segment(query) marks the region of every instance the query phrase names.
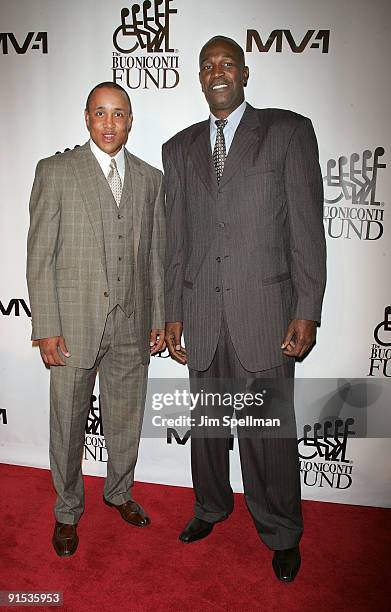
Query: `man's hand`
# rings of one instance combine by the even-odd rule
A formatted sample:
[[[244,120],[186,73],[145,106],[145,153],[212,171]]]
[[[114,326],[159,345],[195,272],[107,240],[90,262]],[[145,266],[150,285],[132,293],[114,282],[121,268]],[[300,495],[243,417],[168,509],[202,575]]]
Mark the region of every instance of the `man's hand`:
[[[184,346],[181,345],[181,338],[182,334],[183,326],[182,322],[166,322],[165,333],[165,338],[168,349],[171,356],[174,360],[181,364],[185,365],[187,362],[186,352]]]
[[[67,349],[64,338],[63,336],[57,336],[55,337],[44,338],[38,340],[38,345],[40,350],[41,356],[44,362],[48,366],[65,366],[65,364],[62,360],[59,354],[58,349],[67,357],[70,357],[70,354]]]
[[[152,329],[150,333],[150,354],[153,355],[157,353],[162,352],[165,348],[165,329]]]
[[[317,325],[315,321],[294,319],[290,323],[283,341],[281,348],[286,356],[299,358],[303,357],[315,342],[316,336]]]

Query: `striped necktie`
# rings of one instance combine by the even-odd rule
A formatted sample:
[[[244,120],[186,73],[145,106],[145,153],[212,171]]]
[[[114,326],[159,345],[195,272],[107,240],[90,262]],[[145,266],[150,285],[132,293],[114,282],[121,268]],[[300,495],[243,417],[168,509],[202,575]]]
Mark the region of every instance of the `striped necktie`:
[[[217,131],[215,144],[213,154],[213,160],[215,168],[218,184],[220,181],[221,177],[223,173],[226,156],[225,140],[223,131],[227,123],[227,119],[221,119],[214,121],[217,127]]]

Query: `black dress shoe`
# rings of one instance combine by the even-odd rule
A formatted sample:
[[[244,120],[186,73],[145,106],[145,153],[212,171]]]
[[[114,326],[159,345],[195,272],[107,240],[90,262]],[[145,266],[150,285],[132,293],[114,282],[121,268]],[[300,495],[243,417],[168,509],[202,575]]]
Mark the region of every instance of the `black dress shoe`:
[[[180,534],[179,538],[182,542],[187,543],[193,542],[204,538],[208,536],[212,531],[215,523],[210,523],[200,519],[194,517],[186,526],[184,530]]]
[[[77,534],[77,524],[74,525],[61,523],[56,520],[52,541],[53,546],[58,556],[64,557],[73,555],[77,548],[79,540]]]
[[[283,582],[292,582],[295,578],[299,570],[301,562],[300,550],[298,546],[293,548],[282,550],[276,550],[273,557],[272,564],[276,577]]]

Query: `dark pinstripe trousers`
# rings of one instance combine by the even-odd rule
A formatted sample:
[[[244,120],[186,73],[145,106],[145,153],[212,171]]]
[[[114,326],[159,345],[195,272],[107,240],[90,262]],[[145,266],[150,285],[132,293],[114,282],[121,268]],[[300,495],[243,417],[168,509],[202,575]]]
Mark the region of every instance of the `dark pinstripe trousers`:
[[[294,547],[298,544],[303,530],[298,452],[293,401],[294,360],[273,369],[260,372],[249,372],[244,369],[235,352],[226,323],[223,316],[219,341],[212,363],[206,371],[190,370],[191,392],[231,393],[231,396],[250,389],[252,393],[266,390],[264,408],[256,410],[249,408],[234,412],[234,405],[215,408],[209,406],[198,408],[193,415],[196,425],[192,428],[191,449],[192,476],[196,500],[195,505],[195,516],[209,522],[217,522],[225,519],[233,510],[234,499],[229,480],[229,451],[231,427],[201,426],[203,416],[217,417],[215,422],[223,423],[222,414],[242,418],[246,416],[262,416],[266,418],[281,418],[281,429],[269,431],[249,425],[237,428],[245,500],[261,539],[269,548],[276,550]]]

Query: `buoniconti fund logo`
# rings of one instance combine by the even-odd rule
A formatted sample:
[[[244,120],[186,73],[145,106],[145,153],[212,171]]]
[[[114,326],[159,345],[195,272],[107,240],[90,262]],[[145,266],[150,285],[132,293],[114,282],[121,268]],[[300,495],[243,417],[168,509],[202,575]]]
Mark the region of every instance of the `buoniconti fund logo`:
[[[368,376],[375,377],[391,377],[391,304],[385,307],[383,319],[375,326],[373,335],[375,342],[372,344],[370,354],[370,366]]]
[[[387,167],[380,159],[385,153],[384,147],[378,147],[373,151],[366,149],[361,153],[352,153],[350,157],[342,156],[337,159],[330,159],[327,163],[326,174],[323,178],[325,190],[324,207],[324,221],[327,235],[331,238],[337,239],[370,240],[378,240],[383,236],[384,228],[384,202],[379,200],[376,195],[380,171]]]
[[[146,0],[141,3],[129,2],[130,6],[122,9],[120,15],[120,23],[113,33],[113,42],[112,63],[113,81],[130,89],[173,89],[179,84],[179,63],[178,52],[173,46],[171,39],[171,20],[177,13],[177,9],[172,6],[174,0]]]
[[[107,463],[107,450],[104,436],[102,419],[100,405],[100,398],[97,407],[95,404],[97,397],[92,394],[90,402],[90,411],[87,420],[85,431],[84,453],[83,457],[86,461],[90,460],[103,463]]]
[[[328,421],[305,425],[303,429],[303,437],[298,440],[298,445],[300,461],[300,470],[303,482],[307,486],[324,488],[348,489],[352,483],[352,474],[353,468],[352,463],[347,457],[347,446],[348,438],[356,433],[350,428],[354,421],[353,417],[343,420],[337,418],[334,422]]]

